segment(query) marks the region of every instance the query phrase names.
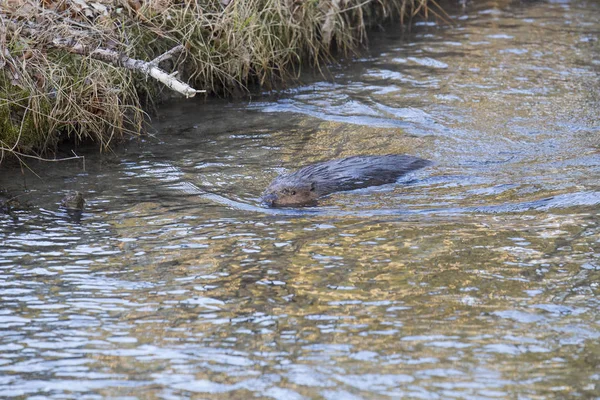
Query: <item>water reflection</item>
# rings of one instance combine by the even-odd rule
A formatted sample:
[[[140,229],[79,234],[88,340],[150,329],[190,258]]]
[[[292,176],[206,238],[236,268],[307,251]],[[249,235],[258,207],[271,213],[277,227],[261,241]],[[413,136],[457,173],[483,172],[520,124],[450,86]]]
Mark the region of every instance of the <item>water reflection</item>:
[[[304,398],[349,399],[391,397],[425,398],[590,397],[598,393],[600,354],[598,326],[600,164],[598,126],[598,5],[584,1],[524,4],[479,2],[452,13],[456,26],[419,24],[409,36],[390,30],[373,39],[370,55],[331,70],[335,82],[317,82],[296,88],[278,99],[263,98],[248,104],[175,104],[155,122],[156,134],[110,155],[88,157],[85,171],[71,164],[36,168],[42,179],[8,172],[0,177],[0,186],[31,201],[36,207],[0,216],[0,397],[70,398],[115,397],[160,398]],[[316,208],[272,210],[259,206],[258,196],[276,174],[310,163],[357,153],[411,153],[435,161],[435,165],[406,177],[398,184],[331,195]],[[73,220],[57,206],[67,190],[85,191],[88,205],[80,220]]]

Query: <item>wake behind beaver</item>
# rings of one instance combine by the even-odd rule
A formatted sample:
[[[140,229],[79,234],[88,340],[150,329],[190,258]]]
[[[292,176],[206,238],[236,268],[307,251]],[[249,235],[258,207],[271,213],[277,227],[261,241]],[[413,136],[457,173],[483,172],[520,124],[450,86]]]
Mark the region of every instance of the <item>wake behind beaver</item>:
[[[283,174],[275,178],[263,194],[261,200],[270,207],[295,207],[316,205],[317,199],[332,193],[382,185],[396,182],[398,178],[407,173],[430,165],[431,161],[407,155],[390,154],[381,156],[355,156],[309,165],[289,174]]]

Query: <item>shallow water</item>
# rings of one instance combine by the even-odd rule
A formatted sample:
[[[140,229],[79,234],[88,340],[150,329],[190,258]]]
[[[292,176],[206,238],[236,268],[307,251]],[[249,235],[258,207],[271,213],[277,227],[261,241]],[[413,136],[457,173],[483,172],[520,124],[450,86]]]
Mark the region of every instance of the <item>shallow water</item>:
[[[30,165],[39,176],[4,170],[0,186],[34,206],[11,217],[0,214],[0,398],[273,398],[277,399],[444,398],[588,398],[600,395],[600,305],[598,300],[600,273],[600,79],[600,4],[591,1],[477,2],[449,12],[454,24],[417,23],[409,34],[393,28],[372,36],[370,52],[329,70],[329,80],[318,80],[274,97],[266,96],[248,103],[186,102],[165,107],[153,125],[153,136],[129,142],[112,154],[88,154],[84,171],[80,162]],[[302,165],[348,155],[409,153],[433,160],[435,165],[402,178],[398,184],[331,195],[316,208],[271,210],[262,207],[257,198],[275,175]],[[60,210],[57,202],[69,190],[85,191],[88,202],[81,219]]]

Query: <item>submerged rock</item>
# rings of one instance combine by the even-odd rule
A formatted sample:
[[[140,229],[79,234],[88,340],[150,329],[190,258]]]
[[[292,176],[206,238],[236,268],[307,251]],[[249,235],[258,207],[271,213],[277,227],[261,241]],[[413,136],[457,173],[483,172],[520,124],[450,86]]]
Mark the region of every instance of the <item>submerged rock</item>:
[[[84,197],[82,193],[77,191],[73,191],[66,195],[61,201],[60,205],[66,209],[72,211],[83,211],[85,205],[85,201]]]

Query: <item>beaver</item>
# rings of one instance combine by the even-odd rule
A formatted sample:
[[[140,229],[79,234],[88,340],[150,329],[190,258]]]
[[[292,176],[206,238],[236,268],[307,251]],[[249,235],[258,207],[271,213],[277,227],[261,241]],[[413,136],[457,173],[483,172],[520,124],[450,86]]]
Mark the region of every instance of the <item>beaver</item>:
[[[407,155],[390,154],[379,156],[375,155],[355,156],[318,163],[306,166],[294,172],[276,177],[263,194],[261,201],[270,207],[286,207],[315,206],[318,198],[335,192],[351,190],[393,183],[401,176],[411,171],[431,165],[431,161]]]

